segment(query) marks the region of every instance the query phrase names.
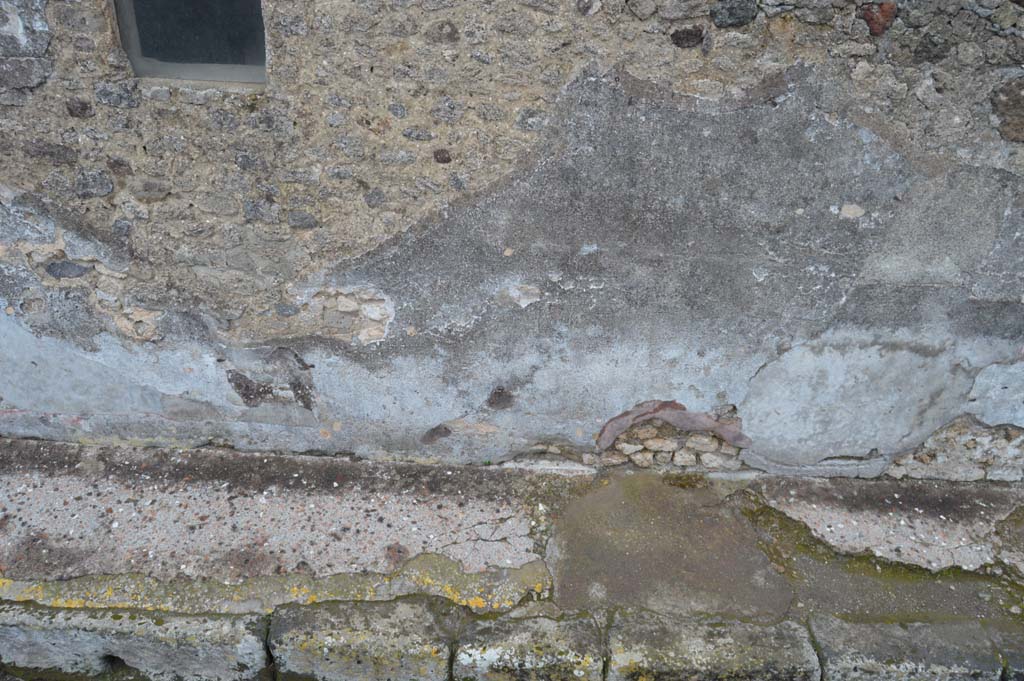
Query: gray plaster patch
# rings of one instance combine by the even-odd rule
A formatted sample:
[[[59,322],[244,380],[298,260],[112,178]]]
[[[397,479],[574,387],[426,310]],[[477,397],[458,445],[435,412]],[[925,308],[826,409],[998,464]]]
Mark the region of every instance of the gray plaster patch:
[[[762,368],[752,380],[749,394],[741,406],[746,431],[755,444],[750,453],[789,465],[810,465],[827,458],[872,458],[872,450],[895,452],[919,441],[947,420],[961,406],[972,385],[971,375],[958,365],[957,355],[943,347],[900,342],[884,343],[872,342],[870,333],[835,334],[796,347]]]
[[[863,283],[881,281],[905,285],[958,285],[970,279],[981,267],[1006,223],[1015,223],[1012,209],[1017,199],[1014,178],[999,171],[981,172],[973,169],[959,168],[935,177],[921,178],[912,186],[906,188],[900,210],[885,216],[858,218],[888,224],[884,246],[869,256],[862,275]],[[967,204],[962,200],[963,192],[978,198],[978,203]],[[973,222],[977,229],[964,231],[961,226]],[[948,247],[955,239],[957,246],[954,250]]]
[[[1011,359],[1019,342],[1020,303],[1004,296],[1015,268],[1013,235],[1019,216],[1009,197],[1022,193],[1014,176],[949,165],[949,182],[917,166],[874,132],[824,111],[815,66],[785,72],[761,89],[712,101],[676,97],[623,73],[582,71],[549,108],[534,155],[514,174],[363,255],[303,275],[239,242],[229,249],[230,268],[211,261],[189,270],[215,288],[248,291],[243,272],[280,282],[280,296],[263,320],[235,324],[243,304],[221,309],[166,302],[163,291],[146,302],[109,296],[96,312],[87,287],[45,298],[46,314],[0,317],[0,336],[6,348],[0,392],[13,407],[0,414],[3,432],[21,436],[192,446],[215,440],[245,449],[348,451],[365,457],[457,462],[502,461],[545,440],[587,449],[606,420],[645,399],[673,399],[700,413],[734,403],[754,444],[744,456],[755,467],[791,472],[877,475],[894,454],[912,447],[965,410],[973,379],[986,365]],[[941,235],[966,244],[953,260],[956,278],[903,274],[883,258],[892,253],[921,261],[925,275],[943,263],[919,228],[940,218],[933,205],[949,207]],[[140,106],[140,93],[131,80],[102,80],[92,86],[104,116]],[[265,198],[249,200],[251,219],[294,236],[280,218],[286,207]],[[283,346],[309,364],[298,394],[272,357]],[[82,237],[68,246],[84,262],[123,267],[124,261]],[[282,397],[246,404],[228,378],[232,370]],[[150,153],[179,153],[184,137],[176,132],[150,142]],[[498,386],[515,386],[515,401],[498,410],[487,403]],[[149,220],[167,195],[161,191],[150,207],[122,202],[122,209]],[[967,299],[973,271],[994,282],[981,299]],[[926,321],[910,291],[932,290]],[[80,186],[90,198],[108,191],[103,179]],[[285,114],[271,107],[262,114],[268,126],[279,125]],[[289,186],[313,182],[307,174],[288,175]],[[25,224],[11,222],[10,232],[28,234]],[[348,293],[371,287],[365,301]]]
[[[967,411],[975,415],[981,420],[991,425],[1004,424],[1024,425],[1024,361],[1005,364],[994,364],[983,369],[976,378],[968,399]]]

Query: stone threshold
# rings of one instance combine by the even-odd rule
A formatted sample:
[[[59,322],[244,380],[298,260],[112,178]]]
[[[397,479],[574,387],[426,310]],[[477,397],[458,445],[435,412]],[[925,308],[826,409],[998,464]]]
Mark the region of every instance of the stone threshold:
[[[319,456],[94,446],[0,439],[0,678],[215,679],[515,679],[1024,679],[1024,487],[1007,483],[707,476],[523,460],[500,466],[455,466],[359,462]]]

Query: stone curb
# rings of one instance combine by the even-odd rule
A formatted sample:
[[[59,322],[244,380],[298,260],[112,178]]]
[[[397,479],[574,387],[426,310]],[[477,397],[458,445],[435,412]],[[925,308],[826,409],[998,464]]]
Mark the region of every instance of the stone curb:
[[[281,606],[267,620],[258,616],[188,616],[120,610],[63,609],[0,602],[0,680],[6,671],[18,678],[127,678],[238,681],[263,679],[341,681],[625,681],[648,678],[721,679],[770,679],[774,681],[821,681],[1024,679],[1024,623],[1013,621],[908,622],[904,623],[850,622],[827,616],[812,617],[809,627],[791,620],[769,625],[671,618],[644,611],[616,611],[607,625],[602,616],[570,616],[540,608],[524,608],[499,616],[479,616],[440,597],[416,596],[380,602],[338,602]]]
[[[2,603],[0,607],[0,662],[16,669],[39,669],[84,677],[108,675],[126,666],[140,671],[153,681],[172,680],[243,681],[256,679],[269,662],[264,646],[266,623],[263,617],[218,615],[188,616],[120,610],[57,609],[43,606]]]

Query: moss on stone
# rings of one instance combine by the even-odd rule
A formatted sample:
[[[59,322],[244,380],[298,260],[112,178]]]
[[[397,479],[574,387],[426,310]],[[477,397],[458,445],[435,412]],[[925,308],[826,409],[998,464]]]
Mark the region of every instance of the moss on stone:
[[[867,554],[842,554],[817,537],[807,526],[770,506],[754,493],[748,493],[742,503],[742,513],[763,533],[759,545],[770,561],[792,581],[796,583],[808,580],[808,576],[798,563],[797,557],[807,558],[817,563],[836,565],[848,576],[871,579],[884,585],[906,589],[917,584],[936,583],[952,587],[974,585],[997,587],[1011,593],[1024,603],[1024,585],[1004,576],[970,571],[957,567],[951,567],[936,571],[910,564],[895,562]],[[883,615],[841,615],[859,620],[896,623],[911,621],[932,621],[937,622],[955,620],[958,616],[937,611],[928,613],[893,610]],[[1013,613],[1007,604],[1005,616],[1024,621],[1020,614]]]
[[[516,606],[524,598],[541,598],[551,594],[552,580],[545,564],[538,560],[519,567],[466,574],[458,562],[436,554],[419,554],[393,573],[338,574],[324,577],[296,574],[255,577],[236,584],[226,584],[213,580],[176,579],[166,582],[140,575],[91,576],[61,581],[37,582],[0,580],[0,599],[21,602],[31,602],[58,608],[112,608],[151,612],[174,612],[195,614],[269,612],[279,605],[290,603],[307,604],[331,600],[370,601],[385,600],[406,594],[421,594],[441,596],[478,612],[504,612]]]
[[[709,481],[705,476],[697,473],[670,473],[663,476],[662,480],[665,484],[683,489],[703,489],[709,487]]]

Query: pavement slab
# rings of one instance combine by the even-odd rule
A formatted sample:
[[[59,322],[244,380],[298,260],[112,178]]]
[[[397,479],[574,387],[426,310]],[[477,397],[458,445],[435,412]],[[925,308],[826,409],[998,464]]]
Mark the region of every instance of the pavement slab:
[[[887,560],[916,565],[935,571],[954,566],[970,570],[995,563],[1000,558],[995,529],[1018,508],[1024,506],[1024,496],[1019,486],[995,484],[975,485],[954,482],[877,480],[867,484],[850,479],[771,479],[757,486],[768,504],[809,527],[815,536],[844,553],[871,554]]]
[[[701,623],[670,618],[646,612],[626,612],[615,618],[610,631],[610,660],[608,677],[609,681],[632,681],[645,678],[716,679],[770,679],[774,681],[815,681],[820,678],[819,662],[805,627],[789,622],[773,625],[757,625],[735,622]]]
[[[203,577],[232,582],[251,577],[288,573],[323,575],[345,572],[390,572],[415,554],[434,553],[459,562],[465,572],[481,572],[491,567],[516,568],[538,559],[533,531],[544,512],[544,497],[557,501],[560,491],[574,486],[573,477],[474,467],[437,467],[409,464],[369,464],[312,456],[283,457],[218,450],[185,451],[71,446],[23,440],[0,445],[0,501],[7,531],[0,546],[0,562],[7,578],[67,579],[89,574],[139,573],[158,578]]]
[[[965,681],[977,679],[999,681],[1003,672],[1002,661],[990,638],[978,622],[970,621],[931,623],[894,623],[850,622],[828,617],[816,617],[811,619],[811,629],[823,657],[823,681],[859,681],[871,679],[890,679],[894,681]]]
[[[564,609],[591,610],[597,607],[639,607],[672,615],[717,615],[773,621],[783,617],[794,595],[789,584],[758,547],[758,536],[737,505],[729,503],[711,488],[681,489],[655,474],[626,472],[605,478],[600,486],[568,505],[556,521],[547,557],[555,578],[555,601]]]

